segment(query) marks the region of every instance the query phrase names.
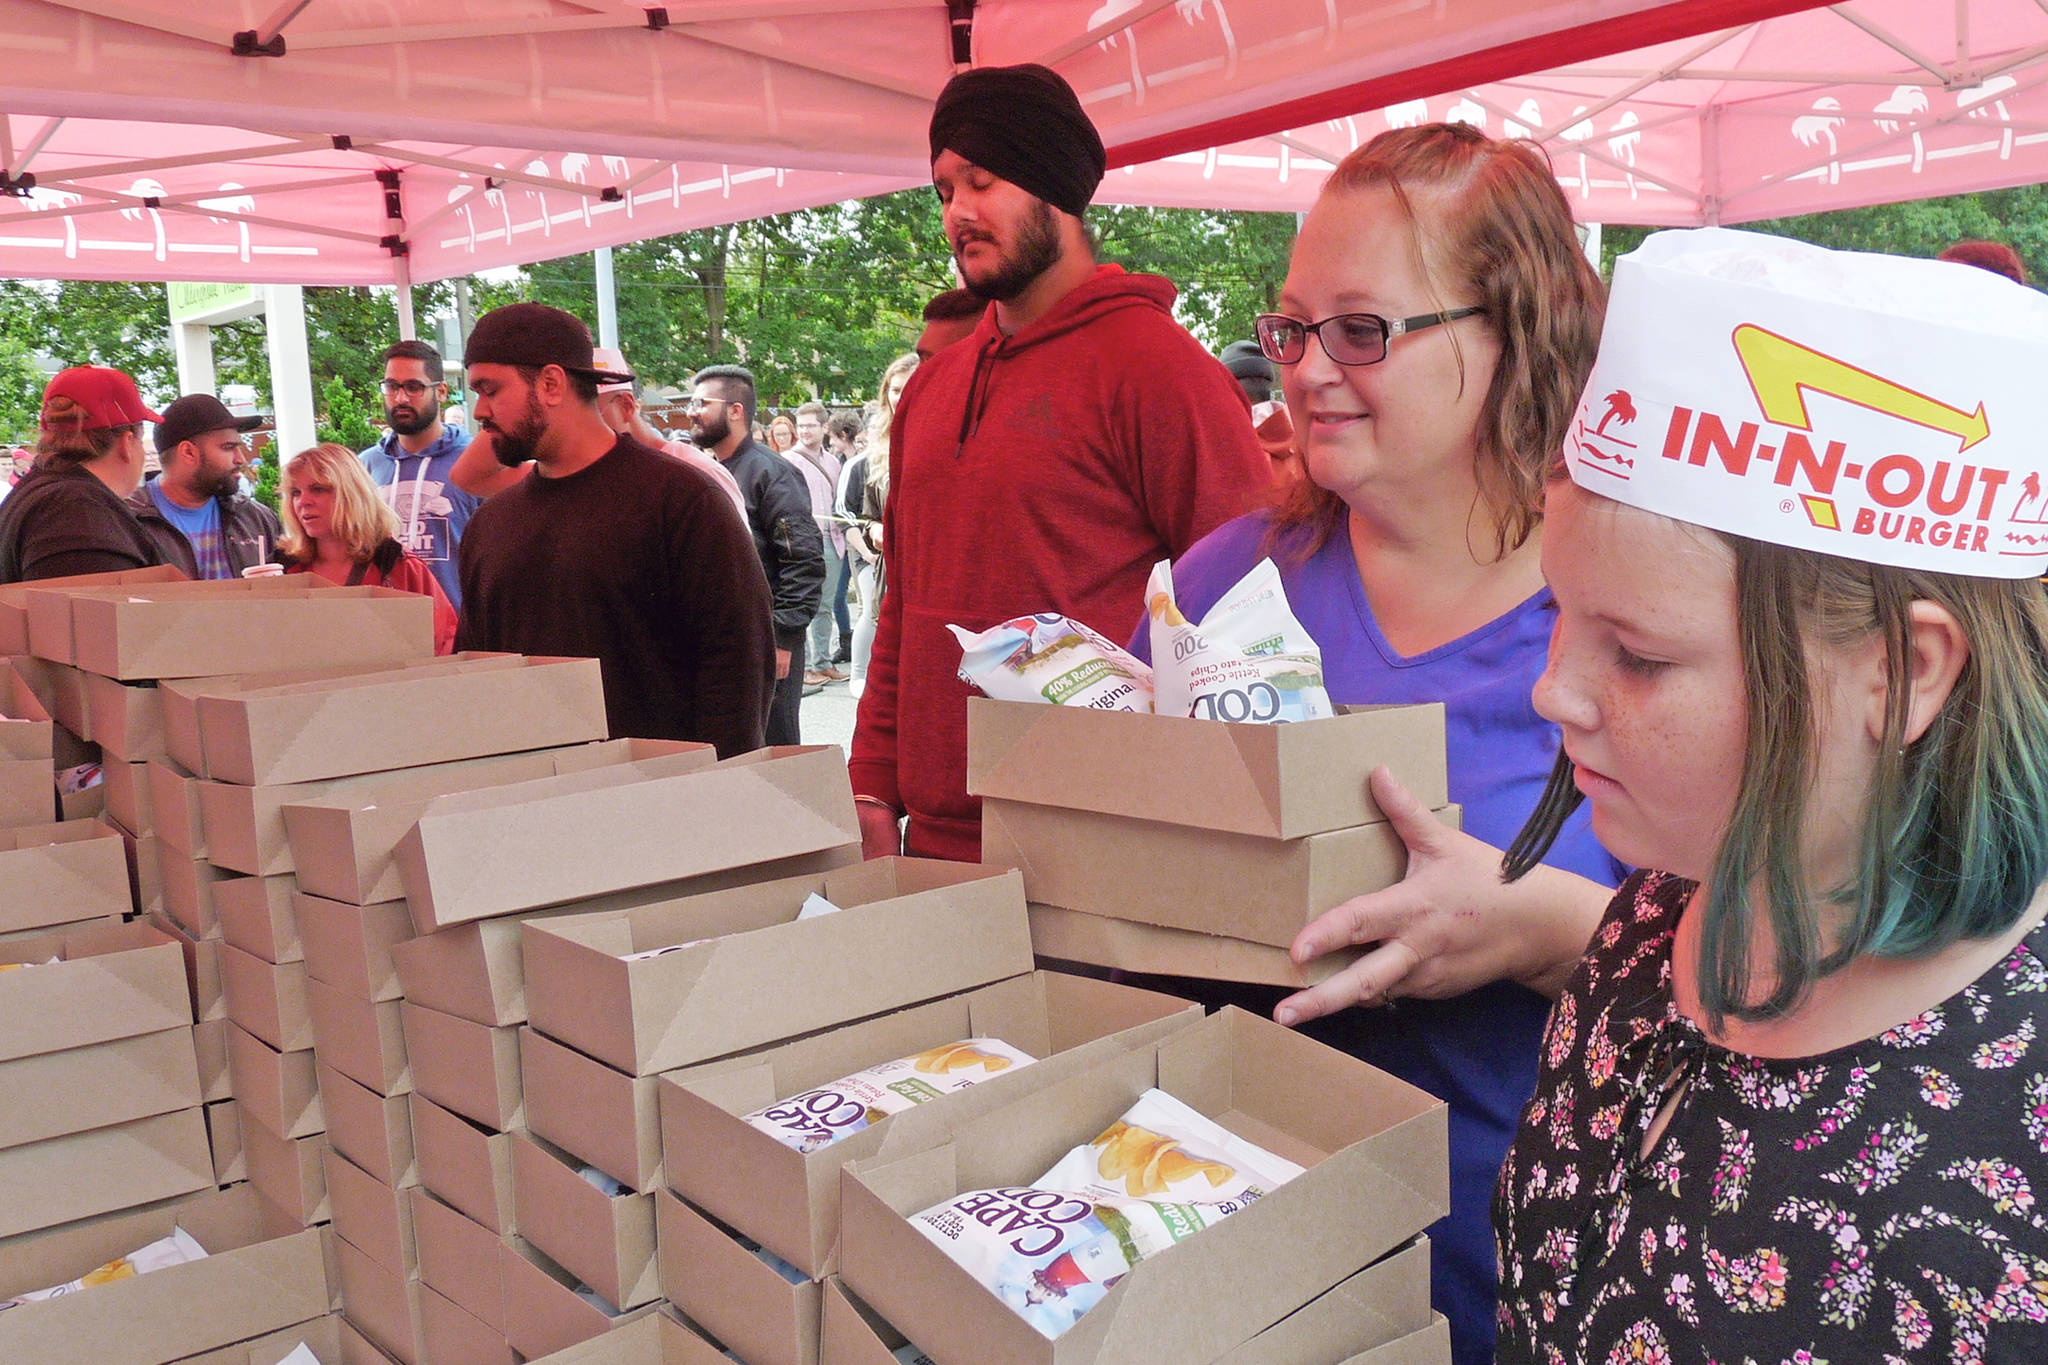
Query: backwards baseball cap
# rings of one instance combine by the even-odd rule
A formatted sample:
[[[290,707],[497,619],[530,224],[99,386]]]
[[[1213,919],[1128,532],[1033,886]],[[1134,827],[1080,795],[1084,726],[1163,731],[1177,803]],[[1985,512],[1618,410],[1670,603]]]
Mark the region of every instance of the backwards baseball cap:
[[[1223,349],[1218,358],[1236,379],[1262,378],[1270,382],[1275,381],[1275,370],[1273,365],[1262,353],[1256,341],[1240,340],[1229,343]]]
[[[602,382],[598,386],[599,394],[634,391],[635,381],[620,349],[608,347],[595,347],[592,352],[593,364],[603,370],[612,371],[625,377]]]
[[[953,76],[937,98],[930,125],[930,152],[934,162],[947,149],[1071,215],[1084,213],[1107,169],[1104,145],[1070,85],[1056,73],[1040,64],[966,70]]]
[[[142,401],[134,380],[122,370],[101,366],[81,366],[64,369],[50,379],[43,394],[42,425],[71,425],[81,430],[101,429],[163,420]],[[52,412],[53,400],[61,400]]]
[[[486,364],[538,367],[554,364],[573,374],[584,375],[601,385],[632,382],[631,372],[600,368],[594,359],[592,339],[586,326],[571,313],[542,304],[528,302],[508,305],[492,310],[479,318],[465,346],[463,358],[465,365]]]
[[[263,424],[260,416],[238,417],[215,396],[208,394],[194,394],[181,397],[166,407],[158,422],[156,433],[156,449],[161,454],[168,454],[183,442],[218,430],[251,431]]]
[[[1573,480],[1592,492],[1684,522],[1786,546],[1889,566],[1982,577],[2027,578],[2048,571],[2048,344],[2048,297],[1969,265],[1830,250],[1755,233],[1701,229],[1657,233],[1617,261],[1599,353],[1563,450]]]

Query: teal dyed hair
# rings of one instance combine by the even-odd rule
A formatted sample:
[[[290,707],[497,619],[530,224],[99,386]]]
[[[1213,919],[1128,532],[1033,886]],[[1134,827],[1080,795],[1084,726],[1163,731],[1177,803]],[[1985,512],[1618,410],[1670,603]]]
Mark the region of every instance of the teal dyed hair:
[[[1794,1009],[1818,981],[1861,955],[1913,956],[2002,933],[2016,924],[2048,874],[2048,595],[2039,581],[1974,578],[1877,566],[1722,534],[1733,554],[1748,717],[1744,766],[1737,802],[1710,870],[1702,911],[1698,996],[1710,1024],[1777,1017]],[[1862,644],[1875,634],[1884,640],[1891,693],[1881,760],[1872,786],[1853,880],[1843,887],[1810,887],[1801,869],[1805,819],[1820,739],[1808,651]],[[1924,599],[1953,614],[1969,643],[1969,657],[1942,708],[1918,739],[1905,744],[1911,606]],[[1568,761],[1561,756],[1542,803],[1507,854],[1504,872],[1512,880],[1537,862],[1577,802]],[[1759,990],[1750,968],[1760,885],[1774,949],[1769,990]],[[1836,927],[1832,943],[1823,941],[1823,924]]]

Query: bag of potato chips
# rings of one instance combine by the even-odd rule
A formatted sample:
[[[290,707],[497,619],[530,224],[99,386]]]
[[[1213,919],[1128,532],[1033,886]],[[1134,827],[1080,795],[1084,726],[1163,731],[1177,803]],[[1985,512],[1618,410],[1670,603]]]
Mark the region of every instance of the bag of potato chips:
[[[45,1289],[29,1291],[7,1300],[0,1300],[0,1310],[71,1294],[154,1271],[206,1258],[208,1254],[200,1243],[182,1228],[174,1228],[173,1233],[96,1268],[78,1279]]]
[[[790,1097],[744,1117],[747,1122],[797,1151],[808,1154],[867,1127],[885,1117],[970,1086],[1013,1067],[1032,1064],[1034,1058],[998,1039],[975,1038],[942,1046],[863,1070],[833,1083]]]
[[[1189,623],[1175,603],[1171,562],[1163,560],[1154,567],[1146,592],[1151,651],[1154,663],[1154,709],[1158,714],[1251,723],[1295,722],[1334,716],[1335,710],[1325,689],[1320,648],[1292,614],[1276,565],[1264,558],[1222,596],[1199,623]]]
[[[1124,1116],[1089,1143],[1076,1148],[1033,1184],[1041,1187],[1117,1197],[1246,1204],[1302,1173],[1302,1168],[1239,1137],[1175,1097],[1155,1088],[1147,1090]]]
[[[1146,713],[1152,709],[1152,671],[1142,662],[1089,627],[1057,613],[1015,618],[977,634],[956,625],[947,626],[964,649],[959,676],[992,698],[1009,701],[1047,702],[1106,710]]]

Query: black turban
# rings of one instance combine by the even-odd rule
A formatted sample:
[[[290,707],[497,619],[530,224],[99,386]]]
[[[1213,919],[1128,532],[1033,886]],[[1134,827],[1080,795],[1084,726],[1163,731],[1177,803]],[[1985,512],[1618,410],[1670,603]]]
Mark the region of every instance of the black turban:
[[[938,97],[930,125],[930,150],[934,162],[947,149],[1071,215],[1082,215],[1106,171],[1106,152],[1098,134],[1071,87],[1058,74],[1039,64],[973,69],[954,75]]]

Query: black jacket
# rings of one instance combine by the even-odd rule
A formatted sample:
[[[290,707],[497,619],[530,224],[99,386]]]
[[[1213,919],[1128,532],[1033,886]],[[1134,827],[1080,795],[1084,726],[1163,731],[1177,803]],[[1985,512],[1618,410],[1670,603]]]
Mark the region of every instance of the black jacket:
[[[282,532],[278,516],[267,507],[237,493],[218,499],[224,548],[231,568],[236,577],[247,567],[276,560],[275,546]],[[162,514],[145,483],[130,496],[127,505],[139,523],[146,538],[157,547],[162,562],[179,566],[188,576],[198,577],[196,555],[183,533]]]
[[[784,458],[749,438],[723,463],[741,488],[746,504],[750,529],[771,589],[776,647],[794,652],[803,646],[809,623],[817,612],[826,576],[822,538],[812,512],[808,487],[801,473]]]
[[[170,562],[135,521],[127,504],[88,469],[71,462],[55,461],[31,470],[0,505],[0,583],[138,569]]]

